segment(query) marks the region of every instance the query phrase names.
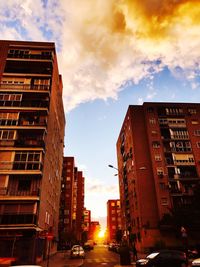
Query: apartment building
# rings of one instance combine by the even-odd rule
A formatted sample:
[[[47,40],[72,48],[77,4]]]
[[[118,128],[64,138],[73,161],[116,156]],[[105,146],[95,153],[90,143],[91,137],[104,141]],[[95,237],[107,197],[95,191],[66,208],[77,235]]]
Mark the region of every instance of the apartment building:
[[[84,189],[85,179],[83,176],[83,175],[82,171],[78,171],[77,174],[77,185],[76,206],[76,230],[77,238],[78,240],[82,240],[82,235],[84,227]]]
[[[62,168],[64,133],[65,121],[62,97],[62,80],[58,70],[55,47],[54,43],[18,41],[0,41],[0,257],[12,257],[16,258],[17,263],[35,263],[47,257],[48,252],[52,253],[57,250],[59,209],[60,192]]]
[[[66,245],[71,245],[71,242],[74,238],[72,219],[73,209],[73,203],[74,195],[73,197],[74,189],[73,191],[74,183],[74,177],[75,161],[74,157],[64,157],[63,160],[63,166],[62,177],[61,188],[60,205],[59,226],[59,247],[60,249],[65,248]]]
[[[67,243],[70,247],[72,243],[77,243],[77,241],[81,241],[84,225],[84,218],[83,214],[84,210],[84,179],[82,171],[79,171],[77,167],[75,167],[75,161],[74,157],[68,157],[64,157],[63,162],[63,168],[61,190],[60,205],[59,228],[59,248],[65,247]]]
[[[121,211],[120,200],[118,199],[114,199],[112,200],[108,200],[107,203],[107,240],[108,242],[112,242],[116,241],[117,233],[119,230],[120,232],[122,228],[121,221]]]
[[[101,229],[99,221],[91,221],[90,227],[89,238],[87,239],[91,240],[96,241],[98,240],[98,235],[100,231],[100,227]]]
[[[129,242],[136,242],[138,249],[144,250],[159,244],[165,244],[168,246],[183,246],[183,240],[181,234],[181,227],[185,228],[187,232],[187,244],[192,245],[199,243],[200,223],[200,206],[199,202],[200,188],[200,104],[186,103],[145,103],[142,105],[129,106],[117,142],[117,152],[119,175],[120,197],[122,207],[122,225]]]

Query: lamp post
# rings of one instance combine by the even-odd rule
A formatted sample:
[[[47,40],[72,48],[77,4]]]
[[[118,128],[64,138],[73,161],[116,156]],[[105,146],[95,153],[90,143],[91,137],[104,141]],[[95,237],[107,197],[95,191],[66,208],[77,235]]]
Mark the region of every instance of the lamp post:
[[[115,167],[114,166],[109,164],[108,167],[115,169],[118,171],[119,171],[119,169]]]

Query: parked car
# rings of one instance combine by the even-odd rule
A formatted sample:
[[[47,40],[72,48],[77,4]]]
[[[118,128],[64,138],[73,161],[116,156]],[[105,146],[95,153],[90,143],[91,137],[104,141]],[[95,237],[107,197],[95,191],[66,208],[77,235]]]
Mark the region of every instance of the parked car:
[[[108,250],[119,253],[119,251],[120,245],[116,243],[109,243],[108,248]]]
[[[93,240],[89,240],[86,242],[85,243],[83,247],[85,250],[93,250],[94,248],[94,244]]]
[[[200,258],[198,258],[192,261],[192,266],[196,266],[196,267],[200,266]]]
[[[74,245],[71,250],[70,253],[70,258],[85,258],[85,252],[82,246],[78,245]]]
[[[186,267],[188,266],[188,262],[186,254],[184,252],[176,250],[162,250],[160,251],[156,251],[148,255],[146,258],[137,260],[136,263],[136,267],[142,266],[153,267]]]

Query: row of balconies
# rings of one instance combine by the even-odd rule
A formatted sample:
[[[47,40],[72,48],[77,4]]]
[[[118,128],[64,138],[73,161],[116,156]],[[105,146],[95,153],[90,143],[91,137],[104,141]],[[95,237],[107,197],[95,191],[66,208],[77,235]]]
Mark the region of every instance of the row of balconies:
[[[22,190],[14,189],[7,187],[0,187],[0,196],[38,196],[40,195],[40,191],[39,187],[37,190]]]
[[[13,224],[11,225],[18,224],[36,224],[37,222],[37,215],[33,214],[0,214],[0,225],[6,225]]]
[[[0,105],[2,108],[0,109],[6,109],[8,107],[16,107],[17,110],[19,108],[17,107],[24,108],[34,107],[39,108],[48,108],[49,106],[49,99],[31,99],[31,98],[24,101],[10,101],[0,100]]]
[[[0,91],[3,90],[8,90],[10,91],[15,90],[13,91],[23,90],[44,91],[49,91],[50,89],[50,85],[41,85],[43,84],[39,85],[26,84],[22,84],[4,83],[0,83]]]
[[[0,164],[0,170],[42,170],[43,166],[43,163],[38,161],[1,161]]]
[[[53,53],[51,52],[42,52],[42,50],[39,54],[39,50],[37,53],[31,54],[31,52],[27,50],[28,51],[18,50],[10,50],[8,53],[7,58],[15,58],[28,59],[28,60],[32,59],[49,60],[53,60]]]
[[[47,124],[47,118],[39,119],[40,120],[35,120],[30,117],[28,119],[28,117],[26,118],[22,118],[18,120],[1,119],[0,122],[0,126],[9,126],[7,127],[12,126],[46,126]]]
[[[191,152],[192,150],[192,148],[190,147],[178,147],[180,148],[175,147],[169,148],[171,147],[164,147],[164,152],[172,153],[177,152]]]

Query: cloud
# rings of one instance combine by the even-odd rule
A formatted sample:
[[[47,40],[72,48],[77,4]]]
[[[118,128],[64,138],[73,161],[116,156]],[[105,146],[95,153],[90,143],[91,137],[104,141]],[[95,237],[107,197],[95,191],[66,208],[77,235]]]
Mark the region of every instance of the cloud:
[[[99,98],[104,100],[110,97],[117,99],[118,94],[128,83],[135,84],[145,78],[150,78],[167,67],[177,79],[188,80],[192,87],[196,88],[200,71],[199,67],[200,55],[199,49],[200,45],[200,37],[199,33],[200,27],[200,2],[196,0],[142,0],[83,0],[62,0],[58,1],[54,0],[43,1],[39,0],[9,0],[0,2],[0,34],[5,39],[47,40],[56,42],[59,61],[59,70],[63,77],[65,110],[69,110],[81,103]],[[148,96],[153,98],[153,93]]]
[[[119,188],[117,184],[112,185],[106,184],[100,180],[96,179],[92,178],[94,179],[88,179],[86,185],[86,191],[92,195],[101,194],[105,194],[108,199],[109,195],[111,198],[114,197],[118,196],[119,192]]]

